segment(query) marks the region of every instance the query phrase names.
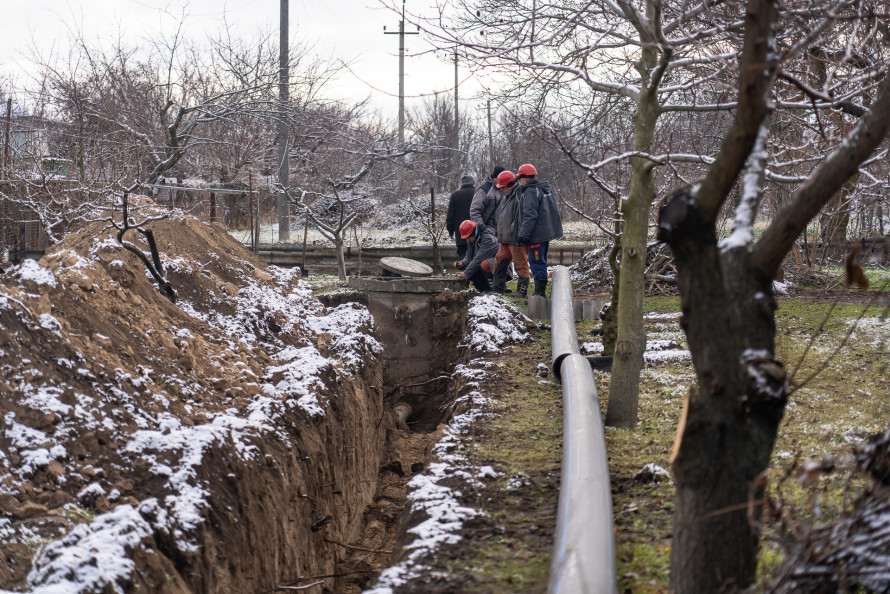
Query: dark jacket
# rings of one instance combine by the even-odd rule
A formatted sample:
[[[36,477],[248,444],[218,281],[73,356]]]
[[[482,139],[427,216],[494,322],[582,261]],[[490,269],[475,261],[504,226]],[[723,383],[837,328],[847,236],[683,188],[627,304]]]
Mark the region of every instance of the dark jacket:
[[[484,227],[478,234],[476,241],[472,243],[468,242],[468,250],[466,255],[462,262],[464,266],[463,271],[465,274],[466,278],[471,278],[480,267],[483,260],[489,260],[489,264],[492,271],[496,270],[494,259],[499,247],[498,241],[495,239],[493,231],[490,227]]]
[[[446,228],[449,236],[453,236],[457,245],[462,245],[468,243],[458,235],[454,235],[462,222],[470,219],[470,207],[474,193],[474,187],[471,185],[467,185],[452,193],[449,199],[449,203],[446,221]]]
[[[548,182],[533,178],[520,190],[521,214],[521,224],[517,225],[519,230],[515,239],[528,238],[530,244],[548,242],[563,236],[563,230],[561,220],[556,203]]]
[[[497,238],[500,244],[516,244],[519,236],[516,232],[521,221],[520,196],[519,185],[517,184],[510,193],[503,197],[496,210],[495,215],[497,222]]]
[[[482,182],[476,189],[470,208],[470,219],[478,224],[483,224],[488,227],[496,228],[497,222],[495,215],[499,203],[503,201],[503,195],[499,189],[498,190],[490,178]]]

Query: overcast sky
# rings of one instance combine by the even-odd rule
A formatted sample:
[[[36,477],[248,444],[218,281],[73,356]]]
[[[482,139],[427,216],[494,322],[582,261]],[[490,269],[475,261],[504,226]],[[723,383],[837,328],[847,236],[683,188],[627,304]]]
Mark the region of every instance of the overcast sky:
[[[121,33],[133,45],[138,45],[148,36],[175,22],[168,14],[180,15],[184,6],[187,12],[186,35],[197,43],[221,28],[224,16],[238,35],[249,39],[260,29],[278,30],[280,0],[81,0],[3,0],[3,32],[0,36],[0,70],[13,75],[20,85],[27,81],[29,47],[35,46],[43,54],[65,45],[70,29],[83,29],[88,39],[112,42]],[[385,117],[396,120],[398,100],[398,35],[384,35],[383,27],[398,32],[398,16],[381,5],[378,0],[290,0],[291,40],[301,39],[313,43],[317,54],[350,62],[351,72],[346,72],[328,88],[327,96],[356,99],[370,96],[374,107]],[[406,104],[409,109],[421,101],[418,96],[444,91],[450,93],[454,83],[454,66],[433,55],[406,58]],[[468,98],[479,90],[479,86],[466,70],[460,70],[460,96]],[[408,52],[418,53],[430,48],[422,35],[405,36]],[[409,11],[416,10],[421,3],[428,4],[428,0],[408,0]]]

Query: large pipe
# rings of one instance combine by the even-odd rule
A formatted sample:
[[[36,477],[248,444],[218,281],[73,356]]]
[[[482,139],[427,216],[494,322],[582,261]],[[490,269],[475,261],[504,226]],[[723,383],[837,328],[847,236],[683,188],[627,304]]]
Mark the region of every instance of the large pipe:
[[[557,380],[561,378],[561,364],[564,358],[572,354],[580,354],[576,333],[574,315],[570,272],[566,267],[560,266],[555,268],[552,278],[551,318],[552,350],[552,368]]]
[[[547,594],[602,593],[613,594],[617,592],[610,484],[603,429],[593,376],[589,361],[579,353],[573,315],[570,277],[567,269],[558,266],[553,275],[552,345],[554,374],[562,381],[564,426],[562,471],[555,538]]]

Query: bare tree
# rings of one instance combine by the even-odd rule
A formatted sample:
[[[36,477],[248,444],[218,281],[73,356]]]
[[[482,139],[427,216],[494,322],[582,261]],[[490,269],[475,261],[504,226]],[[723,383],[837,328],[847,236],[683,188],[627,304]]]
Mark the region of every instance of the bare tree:
[[[860,119],[829,155],[813,167],[757,241],[751,229],[762,197],[768,159],[769,115],[776,105],[772,95],[792,58],[811,44],[813,28],[779,50],[774,32],[801,13],[789,10],[780,14],[774,0],[752,0],[746,4],[745,33],[734,121],[703,181],[675,194],[660,212],[659,237],[670,244],[677,261],[683,310],[682,325],[688,338],[698,385],[691,390],[678,435],[674,472],[677,488],[671,563],[671,589],[680,592],[709,592],[745,589],[754,582],[757,538],[751,519],[756,519],[764,485],[762,475],[768,464],[788,396],[788,378],[781,362],[775,358],[775,304],[772,283],[781,263],[808,224],[881,145],[890,128],[890,78],[883,69],[875,78]],[[732,235],[718,244],[715,224],[747,162]],[[837,16],[825,7],[818,16],[825,31]]]

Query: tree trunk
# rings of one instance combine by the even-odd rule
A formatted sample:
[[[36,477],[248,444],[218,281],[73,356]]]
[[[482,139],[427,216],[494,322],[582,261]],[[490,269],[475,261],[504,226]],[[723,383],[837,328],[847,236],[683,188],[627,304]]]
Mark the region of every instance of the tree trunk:
[[[630,160],[633,173],[628,197],[621,206],[624,223],[621,241],[622,256],[617,309],[618,334],[612,368],[607,412],[605,422],[607,426],[626,427],[636,425],[638,408],[639,378],[646,341],[642,310],[644,290],[649,214],[655,195],[654,174],[650,162],[637,156]],[[656,94],[640,90],[635,117],[634,150],[648,152],[654,139],[656,122],[659,114],[659,106]],[[656,56],[654,49],[648,47],[643,53],[640,68],[650,71],[655,67]]]
[[[820,215],[822,249],[820,261],[824,263],[825,259],[836,262],[843,260],[847,250],[847,236],[850,214],[849,196],[855,189],[858,179],[858,174],[847,182],[834,200],[830,201],[827,207],[828,212]]]
[[[344,242],[341,236],[335,236],[335,244],[337,255],[338,276],[341,281],[346,281],[347,278],[346,273],[346,268],[344,246]]]
[[[758,277],[749,264],[750,255],[747,246],[721,253],[717,246],[715,229],[687,219],[687,226],[674,233],[670,243],[677,263],[683,315],[681,324],[686,332],[697,377],[697,388],[690,391],[686,424],[677,429],[682,436],[673,469],[676,495],[671,563],[671,592],[706,593],[742,590],[755,582],[757,534],[749,519],[749,510],[758,510],[762,491],[757,479],[766,470],[786,401],[785,373],[780,363],[774,361],[775,303],[772,294],[772,279]]]

